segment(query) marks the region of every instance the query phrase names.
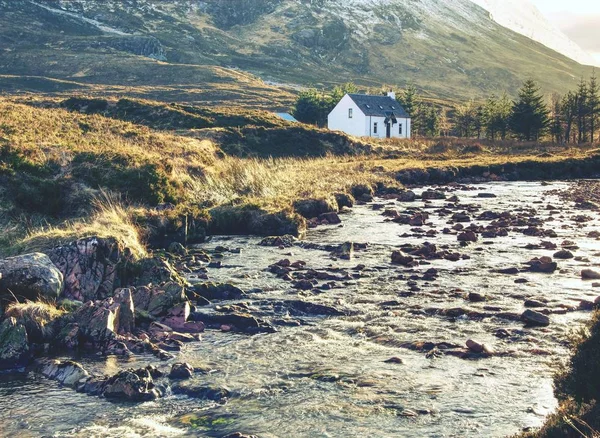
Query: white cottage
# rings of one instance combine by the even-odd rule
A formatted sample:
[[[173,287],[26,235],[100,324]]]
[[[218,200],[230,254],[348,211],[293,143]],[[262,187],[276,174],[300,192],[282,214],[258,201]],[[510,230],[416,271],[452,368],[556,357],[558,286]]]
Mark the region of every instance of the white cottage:
[[[328,116],[328,126],[330,130],[342,131],[350,135],[361,137],[388,138],[411,138],[411,118],[401,105],[395,100],[395,93],[391,92],[386,96],[365,95],[357,94],[346,94]]]

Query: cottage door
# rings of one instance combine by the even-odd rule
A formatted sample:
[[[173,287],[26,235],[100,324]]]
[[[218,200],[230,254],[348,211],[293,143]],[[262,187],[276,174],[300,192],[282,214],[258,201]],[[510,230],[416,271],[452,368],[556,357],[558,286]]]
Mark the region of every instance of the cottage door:
[[[387,122],[389,123],[386,123],[386,138],[391,138],[391,123]]]

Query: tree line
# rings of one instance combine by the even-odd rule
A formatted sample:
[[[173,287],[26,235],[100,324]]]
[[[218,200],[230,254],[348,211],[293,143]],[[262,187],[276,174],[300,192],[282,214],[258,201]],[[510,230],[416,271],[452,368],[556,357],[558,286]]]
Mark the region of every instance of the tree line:
[[[600,87],[594,72],[587,82],[582,78],[577,88],[564,95],[553,94],[549,103],[534,80],[527,80],[520,89],[516,99],[512,99],[506,94],[489,96],[482,104],[471,100],[451,110],[423,100],[415,86],[410,85],[396,95],[397,100],[411,116],[413,135],[426,137],[453,136],[471,138],[504,139],[516,139],[524,141],[537,141],[551,138],[553,142],[582,144],[599,140],[600,102]],[[301,92],[297,98],[294,114],[299,121],[325,127],[327,123],[327,116],[346,93],[358,93],[357,85],[349,83],[334,88],[330,92],[311,89]]]

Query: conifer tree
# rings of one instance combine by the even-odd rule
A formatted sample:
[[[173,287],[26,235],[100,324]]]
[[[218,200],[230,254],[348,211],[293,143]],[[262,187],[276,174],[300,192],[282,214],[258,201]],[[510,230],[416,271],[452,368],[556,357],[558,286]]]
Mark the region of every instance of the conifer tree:
[[[600,115],[600,85],[598,84],[596,75],[594,71],[590,79],[588,89],[589,124],[591,139],[592,144],[595,139],[595,133],[598,119]]]
[[[576,117],[577,121],[578,137],[578,143],[581,144],[587,142],[587,126],[589,110],[589,92],[587,82],[582,78],[578,87],[576,94],[577,110]]]
[[[537,140],[544,134],[549,124],[549,112],[539,87],[534,80],[527,80],[519,91],[518,100],[514,102],[510,119],[510,128],[520,139],[528,141]]]

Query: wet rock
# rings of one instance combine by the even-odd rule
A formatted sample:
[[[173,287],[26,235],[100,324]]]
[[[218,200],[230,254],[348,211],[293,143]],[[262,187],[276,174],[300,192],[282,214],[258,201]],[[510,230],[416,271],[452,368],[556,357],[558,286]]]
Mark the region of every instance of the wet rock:
[[[210,300],[237,300],[246,297],[246,293],[241,289],[230,284],[223,284],[206,283],[202,284],[197,284],[192,287],[195,293],[204,298]]]
[[[597,307],[597,303],[592,301],[586,300],[581,300],[579,304],[578,309],[581,310],[589,311],[593,310]]]
[[[172,390],[174,394],[182,394],[192,398],[211,400],[213,401],[220,402],[224,401],[233,395],[231,391],[226,387],[192,381],[186,381],[173,386]]]
[[[120,372],[106,380],[103,385],[105,390],[101,391],[105,398],[112,399],[135,402],[151,401],[160,397],[160,393],[156,389],[150,372],[146,369],[140,369],[136,370],[126,370]]]
[[[338,257],[344,260],[351,260],[354,256],[354,243],[352,242],[345,242],[337,249],[333,252],[332,251],[332,256]]]
[[[526,263],[528,265],[531,272],[542,273],[554,273],[558,268],[557,263],[552,261],[551,257],[542,257],[540,258],[535,258]]]
[[[413,191],[407,190],[398,194],[398,196],[397,200],[400,202],[414,202],[416,198],[416,195]]]
[[[392,357],[384,361],[386,363],[400,364],[404,364],[404,360],[402,358],[396,357]]]
[[[477,242],[478,238],[475,232],[471,231],[467,231],[463,233],[462,233],[457,236],[457,240],[460,242]]]
[[[515,267],[510,267],[512,268],[507,268],[496,270],[495,272],[502,274],[509,275],[515,275],[519,273],[520,271],[519,269]]]
[[[546,307],[546,303],[541,302],[541,301],[530,299],[531,300],[527,300],[524,302],[524,306],[530,308],[541,308]]]
[[[551,323],[549,317],[539,312],[531,310],[526,310],[521,316],[521,320],[528,325],[533,326],[547,326]]]
[[[473,340],[469,339],[466,343],[467,348],[471,351],[475,353],[483,353],[484,351],[484,345]]]
[[[484,193],[478,193],[477,197],[480,198],[495,198],[498,196],[492,193],[488,193],[482,192]]]
[[[237,312],[228,314],[208,314],[197,312],[193,312],[190,316],[190,320],[201,322],[208,326],[220,329],[223,325],[229,326],[233,329],[246,333],[271,333],[275,331],[271,325],[264,321],[258,319],[249,314]]]
[[[412,266],[416,263],[414,258],[410,256],[406,256],[400,251],[394,251],[392,254],[391,258],[391,262],[392,264],[396,264],[404,266]]]
[[[43,360],[37,363],[37,368],[42,375],[47,378],[58,382],[66,386],[75,387],[83,380],[89,378],[89,374],[80,363],[69,360],[65,361],[55,360]]]
[[[0,261],[0,296],[9,295],[13,294],[19,298],[23,298],[29,300],[36,300],[40,298],[49,300],[53,300],[57,299],[63,290],[63,275],[58,268],[54,265],[49,257],[44,254],[38,253],[34,253],[20,256],[7,258]]]
[[[266,237],[258,244],[262,246],[267,246],[284,247],[286,248],[294,246],[297,240],[294,236],[290,235],[286,235],[282,236],[274,236]]]
[[[194,373],[193,367],[187,363],[177,363],[173,364],[171,370],[169,374],[169,378],[174,379],[187,379],[192,377]]]
[[[221,438],[259,438],[258,436],[254,435],[247,435],[240,432],[236,432],[227,435]]]
[[[336,212],[331,212],[327,213],[324,213],[318,216],[318,220],[323,224],[325,222],[330,225],[334,225],[342,223],[342,222],[340,218]]]
[[[283,305],[287,307],[290,314],[295,316],[300,315],[316,315],[339,316],[344,316],[345,313],[333,307],[325,305],[317,304],[299,300],[288,300],[283,302]]]
[[[63,275],[64,281],[63,297],[80,301],[99,300],[112,296],[113,291],[119,284],[118,269],[119,265],[130,257],[126,252],[121,250],[120,245],[115,239],[106,239],[91,237],[76,241],[68,245],[55,248],[47,254],[50,259]]]
[[[8,317],[0,325],[0,370],[18,368],[24,366],[29,362],[31,353],[29,346],[27,333],[24,325],[18,323],[14,317]]]
[[[468,300],[472,302],[483,302],[487,300],[487,297],[484,295],[479,293],[473,292],[472,292],[468,294]]]
[[[292,287],[299,290],[306,291],[313,289],[315,286],[311,281],[306,279],[302,279],[302,280],[297,281]]]
[[[422,193],[421,198],[424,200],[441,200],[446,199],[446,196],[444,192],[438,190],[434,190],[428,189]]]
[[[553,257],[559,259],[571,259],[574,257],[573,253],[567,250],[563,250],[556,252]]]
[[[581,271],[581,275],[582,279],[587,280],[595,280],[600,279],[600,273],[590,269],[585,269]]]

